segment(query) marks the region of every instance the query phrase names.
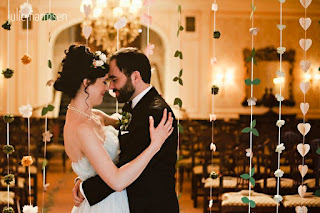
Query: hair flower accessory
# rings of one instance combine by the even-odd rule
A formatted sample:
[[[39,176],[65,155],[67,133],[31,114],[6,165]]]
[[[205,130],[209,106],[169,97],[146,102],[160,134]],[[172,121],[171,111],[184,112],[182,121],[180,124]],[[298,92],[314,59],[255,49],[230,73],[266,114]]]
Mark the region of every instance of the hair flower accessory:
[[[23,208],[23,213],[37,213],[38,211],[38,207],[36,206],[29,205],[25,205]]]
[[[100,59],[94,59],[92,65],[92,67],[96,68],[98,67],[102,67],[100,68],[105,69],[105,67],[103,65],[106,63],[107,59],[106,55],[100,51],[96,51],[94,54],[95,57]]]
[[[21,5],[20,6],[20,11],[19,11],[23,19],[24,18],[28,18],[33,12],[32,5],[26,2]]]
[[[18,109],[23,118],[30,118],[32,114],[32,110],[33,110],[32,106],[28,104],[29,105],[23,105]]]
[[[22,165],[27,167],[28,166],[32,165],[33,164],[33,160],[31,156],[24,156],[21,161],[21,163]]]

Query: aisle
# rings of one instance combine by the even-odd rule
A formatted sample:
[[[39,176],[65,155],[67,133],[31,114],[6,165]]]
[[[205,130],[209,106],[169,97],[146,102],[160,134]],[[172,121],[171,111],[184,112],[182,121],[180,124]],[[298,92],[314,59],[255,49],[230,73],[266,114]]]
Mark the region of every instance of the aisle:
[[[47,183],[50,183],[49,189],[45,196],[46,200],[46,204],[45,213],[57,213],[55,212],[64,213],[70,213],[73,205],[72,193],[71,191],[74,184],[73,182],[76,176],[71,169],[71,165],[69,159],[67,162],[67,170],[64,174],[62,167],[61,160],[55,160],[50,162],[49,161],[50,165],[47,177]],[[202,206],[200,198],[199,208],[195,209],[193,207],[192,201],[190,197],[191,187],[190,189],[191,184],[189,179],[186,176],[183,186],[183,192],[181,197],[179,201],[181,210],[181,213],[202,213]],[[42,175],[38,175],[39,183],[38,202],[39,210],[41,210],[42,186]]]

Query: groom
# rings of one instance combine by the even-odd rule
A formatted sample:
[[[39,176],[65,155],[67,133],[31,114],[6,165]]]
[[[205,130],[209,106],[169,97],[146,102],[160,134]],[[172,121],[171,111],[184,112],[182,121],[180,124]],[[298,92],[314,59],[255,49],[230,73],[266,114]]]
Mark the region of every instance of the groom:
[[[148,58],[136,48],[123,48],[113,54],[110,58],[110,69],[109,73],[110,83],[110,89],[113,89],[119,102],[121,103],[130,102],[125,104],[123,110],[132,113],[132,119],[126,131],[119,132],[119,137],[121,153],[119,162],[116,166],[120,167],[134,159],[149,146],[151,140],[149,130],[149,116],[153,116],[155,121],[155,125],[159,124],[165,108],[172,112],[171,108],[158,93],[155,88],[150,85],[151,75],[151,67]],[[177,155],[177,123],[175,119],[173,123],[174,130],[163,145],[161,149],[153,158],[137,180],[127,187],[127,191],[131,213],[179,213],[179,207],[175,190],[175,170]],[[98,175],[83,182],[81,187],[90,205],[93,205],[101,201],[114,192]],[[74,188],[77,190],[77,184]]]

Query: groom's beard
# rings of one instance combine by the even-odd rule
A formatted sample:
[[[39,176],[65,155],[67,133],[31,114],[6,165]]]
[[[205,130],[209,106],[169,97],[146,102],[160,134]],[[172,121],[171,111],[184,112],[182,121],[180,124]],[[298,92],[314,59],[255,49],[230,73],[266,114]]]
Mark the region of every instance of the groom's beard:
[[[119,90],[115,89],[112,91],[114,92],[118,91],[119,95],[118,95],[117,99],[119,103],[124,103],[128,102],[134,93],[135,92],[135,88],[133,86],[130,78],[128,78],[126,84],[121,88]]]

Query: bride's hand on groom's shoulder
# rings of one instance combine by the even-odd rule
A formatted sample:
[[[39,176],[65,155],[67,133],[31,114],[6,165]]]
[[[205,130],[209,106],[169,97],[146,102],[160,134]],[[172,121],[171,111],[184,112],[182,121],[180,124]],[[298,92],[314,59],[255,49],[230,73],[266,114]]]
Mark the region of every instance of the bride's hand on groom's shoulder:
[[[78,206],[76,207],[80,206],[80,205],[83,201],[85,199],[81,192],[80,191],[80,185],[81,181],[82,180],[78,179],[75,184],[72,190],[72,193],[73,197],[75,206]]]
[[[163,114],[163,116],[160,122],[156,128],[154,126],[154,119],[151,115],[149,118],[149,122],[150,126],[149,125],[150,133],[151,143],[150,145],[154,147],[158,152],[165,141],[171,134],[173,131],[174,127],[172,126],[173,120],[172,114],[171,112],[167,113],[167,109],[164,109]],[[168,117],[167,115],[168,113]]]

